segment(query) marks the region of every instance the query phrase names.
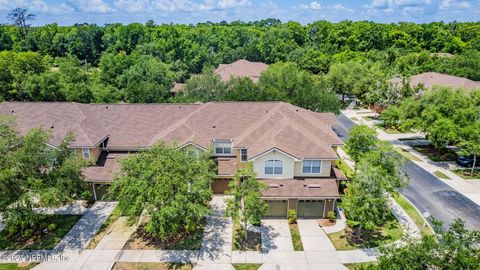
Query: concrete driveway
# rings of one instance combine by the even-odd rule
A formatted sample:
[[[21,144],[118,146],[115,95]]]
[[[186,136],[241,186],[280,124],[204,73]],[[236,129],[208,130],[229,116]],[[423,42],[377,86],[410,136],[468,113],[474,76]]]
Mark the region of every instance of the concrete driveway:
[[[262,246],[262,250],[266,252],[273,251],[294,251],[289,227],[287,219],[266,219],[261,221],[261,230]]]
[[[335,248],[326,234],[319,226],[317,220],[301,220],[297,220],[297,221],[301,239],[303,245],[304,251],[335,251]]]

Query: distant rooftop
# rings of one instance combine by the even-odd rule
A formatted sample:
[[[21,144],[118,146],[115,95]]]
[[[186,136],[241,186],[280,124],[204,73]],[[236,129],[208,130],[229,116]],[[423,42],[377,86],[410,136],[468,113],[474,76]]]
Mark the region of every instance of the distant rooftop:
[[[233,77],[246,77],[250,78],[254,82],[258,82],[261,74],[264,71],[268,68],[267,64],[259,62],[253,62],[241,59],[229,64],[220,64],[214,73],[219,75],[223,81],[227,81]]]
[[[480,90],[480,82],[471,80],[463,77],[454,76],[435,72],[425,72],[427,73],[422,73],[410,77],[410,86],[413,88],[422,85],[427,89],[430,89],[434,86],[452,87],[456,89],[461,88],[468,90]],[[402,84],[402,78],[395,78],[390,80],[391,83],[398,85]]]

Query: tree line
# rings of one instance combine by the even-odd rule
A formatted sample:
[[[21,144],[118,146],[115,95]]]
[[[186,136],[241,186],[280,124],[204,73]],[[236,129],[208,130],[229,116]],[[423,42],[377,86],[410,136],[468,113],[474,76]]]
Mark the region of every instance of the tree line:
[[[282,100],[320,111],[337,111],[339,106],[318,103],[319,99],[331,100],[331,96],[324,93],[357,94],[365,101],[375,98],[374,88],[393,76],[407,76],[426,71],[436,71],[480,80],[480,23],[440,23],[418,24],[408,23],[386,24],[344,21],[337,23],[319,21],[305,25],[294,22],[283,23],[275,18],[256,22],[208,23],[189,25],[155,24],[152,20],[144,24],[136,23],[127,25],[113,24],[102,26],[91,24],[78,24],[71,26],[60,26],[53,24],[37,27],[29,27],[25,22],[20,25],[0,25],[0,100],[44,101],[111,102],[159,102],[227,100]],[[196,91],[203,87],[195,74],[204,74],[204,81],[213,80],[208,77],[212,69],[221,63],[229,63],[239,59],[244,59],[272,64],[282,62],[258,85],[237,81],[230,84],[212,84],[207,88],[236,89],[242,88],[240,93],[232,93],[219,96],[212,91]],[[195,85],[199,86],[184,97],[173,98],[169,91],[174,82],[187,82],[189,90]],[[288,74],[307,89],[300,94],[293,85],[279,77]],[[433,52],[451,52],[455,57],[443,58]],[[262,93],[255,92],[257,87],[262,89]]]

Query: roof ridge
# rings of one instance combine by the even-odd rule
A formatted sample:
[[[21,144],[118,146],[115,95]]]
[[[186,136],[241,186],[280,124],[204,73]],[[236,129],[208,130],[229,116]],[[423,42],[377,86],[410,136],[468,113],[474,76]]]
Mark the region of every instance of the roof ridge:
[[[179,121],[178,121],[174,124],[170,126],[166,129],[154,136],[150,142],[150,145],[154,144],[157,140],[173,131],[182,125],[184,125],[187,120],[192,116],[202,110],[210,104],[212,104],[211,102],[207,102],[207,103],[202,104],[195,110],[189,114],[187,115]]]
[[[239,142],[246,138],[249,135],[254,131],[261,125],[264,123],[276,113],[277,113],[280,108],[281,107],[282,107],[283,102],[278,102],[271,110],[267,111],[264,116],[258,119],[254,122],[246,129],[240,134],[232,139],[235,142]]]

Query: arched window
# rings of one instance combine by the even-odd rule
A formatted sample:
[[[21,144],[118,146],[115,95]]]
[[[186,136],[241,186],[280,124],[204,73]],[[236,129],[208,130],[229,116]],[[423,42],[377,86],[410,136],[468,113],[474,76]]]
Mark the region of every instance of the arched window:
[[[283,173],[283,161],[279,160],[268,160],[266,161],[265,162],[265,167],[264,171],[265,175],[282,175]]]

